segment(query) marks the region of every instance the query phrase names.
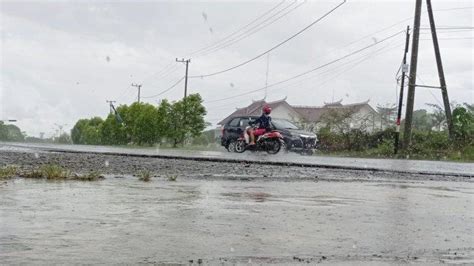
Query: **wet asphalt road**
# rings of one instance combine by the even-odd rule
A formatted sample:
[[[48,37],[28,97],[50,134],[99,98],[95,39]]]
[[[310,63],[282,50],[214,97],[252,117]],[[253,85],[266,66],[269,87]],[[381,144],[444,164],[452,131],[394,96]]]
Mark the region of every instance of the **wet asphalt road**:
[[[106,180],[95,182],[51,182],[27,179],[16,179],[0,184],[0,260],[2,264],[98,264],[177,263],[188,264],[249,263],[278,264],[315,263],[376,265],[414,263],[433,263],[474,264],[474,213],[473,206],[474,184],[461,182],[407,181],[369,183],[363,182],[258,181],[198,180],[179,180],[175,183],[158,178],[146,183],[130,177],[118,178],[108,176]]]
[[[152,155],[169,156],[193,158],[204,158],[222,160],[234,160],[232,161],[247,160],[266,162],[288,163],[297,164],[302,164],[325,167],[324,166],[361,169],[377,169],[389,171],[394,171],[414,173],[419,172],[426,173],[460,175],[466,175],[474,177],[474,163],[464,163],[440,161],[409,160],[391,159],[378,159],[356,158],[317,156],[304,156],[293,153],[285,153],[281,152],[276,155],[268,155],[265,153],[256,153],[246,152],[242,154],[232,153],[226,152],[223,148],[223,151],[198,151],[176,150],[149,148],[125,148],[105,146],[77,145],[38,144],[18,143],[0,143],[0,148],[17,147],[31,148],[37,150],[55,150],[106,153],[145,155]]]

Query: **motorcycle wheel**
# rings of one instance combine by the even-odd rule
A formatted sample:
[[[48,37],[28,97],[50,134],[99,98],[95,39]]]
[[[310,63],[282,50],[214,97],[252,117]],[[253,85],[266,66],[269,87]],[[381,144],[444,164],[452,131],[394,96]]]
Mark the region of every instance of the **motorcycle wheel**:
[[[275,139],[273,140],[271,140],[266,143],[267,153],[271,154],[275,154],[279,152],[282,146],[281,142],[279,140]]]
[[[237,153],[243,153],[245,150],[246,144],[244,140],[237,140],[235,143],[234,147],[234,151]]]

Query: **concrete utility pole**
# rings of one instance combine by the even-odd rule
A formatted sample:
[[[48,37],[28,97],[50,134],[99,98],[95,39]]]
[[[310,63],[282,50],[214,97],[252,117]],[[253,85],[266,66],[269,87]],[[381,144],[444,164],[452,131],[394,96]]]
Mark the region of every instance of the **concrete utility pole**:
[[[441,57],[440,52],[436,29],[431,2],[431,0],[426,0],[428,13],[429,17],[431,31],[437,66],[438,73],[442,94],[447,123],[448,127],[449,137],[452,138],[453,136],[453,126],[451,109],[449,100],[448,95],[447,89]]]
[[[142,85],[140,84],[133,84],[132,82],[131,86],[136,87],[137,87],[138,91],[138,103],[140,103],[140,90]]]
[[[65,126],[67,126],[67,124],[59,124],[55,123],[55,125],[59,128],[59,132],[58,137],[59,137],[61,136],[63,131],[62,131]]]
[[[187,96],[187,91],[188,75],[188,66],[191,60],[190,59],[184,60],[185,59],[178,60],[176,57],[176,62],[186,63],[185,80],[184,97],[185,99]]]
[[[109,103],[109,110],[112,115],[113,112],[113,103],[117,102],[116,101],[110,100],[106,100],[107,103]]]
[[[403,145],[406,150],[409,146],[411,141],[411,133],[413,116],[414,102],[416,81],[416,77],[418,54],[419,40],[420,26],[421,12],[422,0],[416,0],[413,35],[410,65],[409,82],[408,92],[407,97],[407,103],[405,121]]]
[[[394,144],[394,154],[398,154],[399,143],[400,127],[401,121],[401,117],[403,101],[403,97],[405,81],[406,72],[408,71],[408,67],[406,64],[407,55],[409,47],[410,29],[409,25],[408,27],[407,25],[406,34],[406,40],[404,53],[402,67],[402,72],[400,94],[398,106],[397,116],[396,123],[396,130]]]

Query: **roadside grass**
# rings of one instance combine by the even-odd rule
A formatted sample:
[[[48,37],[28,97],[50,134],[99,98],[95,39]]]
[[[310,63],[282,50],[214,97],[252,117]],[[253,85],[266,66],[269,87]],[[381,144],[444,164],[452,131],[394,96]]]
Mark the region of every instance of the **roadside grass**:
[[[16,176],[18,172],[18,171],[17,167],[10,165],[8,166],[4,166],[0,168],[0,179],[10,179]]]
[[[21,175],[22,177],[27,178],[35,179],[39,179],[44,177],[42,171],[37,169],[32,169],[34,170],[23,172]]]
[[[149,182],[151,179],[151,172],[147,170],[143,170],[138,173],[138,178],[140,181]]]
[[[167,175],[167,180],[170,181],[176,181],[178,176],[176,175],[169,175],[168,177]]]
[[[24,178],[38,179],[57,180],[66,180],[89,181],[95,181],[99,180],[104,179],[104,176],[97,171],[92,171],[88,173],[84,174],[79,174],[73,173],[69,170],[65,168],[55,164],[42,165],[39,169],[28,170],[22,172],[18,175]]]
[[[429,160],[463,162],[474,162],[474,146],[469,146],[458,149],[433,150],[426,150],[422,152],[407,152],[402,150],[401,149],[397,155],[393,154],[393,147],[389,145],[381,145],[379,147],[362,151],[330,151],[332,152],[316,150],[314,154],[319,156],[342,157],[369,158],[394,159]]]
[[[71,172],[68,170],[58,165],[54,164],[48,164],[41,167],[40,166],[40,171],[43,177],[47,179],[48,180],[63,180],[68,178],[71,177]]]
[[[104,179],[104,177],[100,172],[96,171],[92,171],[88,173],[83,175],[81,175],[77,174],[70,178],[72,179],[70,180],[87,181],[97,181],[103,179]]]

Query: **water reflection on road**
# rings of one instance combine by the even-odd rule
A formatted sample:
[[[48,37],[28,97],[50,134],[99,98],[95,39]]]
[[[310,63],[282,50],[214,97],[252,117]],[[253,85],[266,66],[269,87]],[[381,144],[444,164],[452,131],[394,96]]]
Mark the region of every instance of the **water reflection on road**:
[[[473,203],[474,185],[470,183],[429,182],[425,183],[367,183],[250,181],[184,181],[172,182],[156,179],[149,183],[140,182],[133,178],[109,178],[98,182],[52,182],[18,179],[0,185],[0,260],[5,264],[38,263],[156,263],[171,262],[186,263],[200,259],[207,262],[248,260],[289,263],[296,257],[325,257],[337,261],[354,260],[358,261],[379,260],[397,261],[408,254],[417,260],[428,262],[455,259],[473,262],[473,240],[474,218]]]

